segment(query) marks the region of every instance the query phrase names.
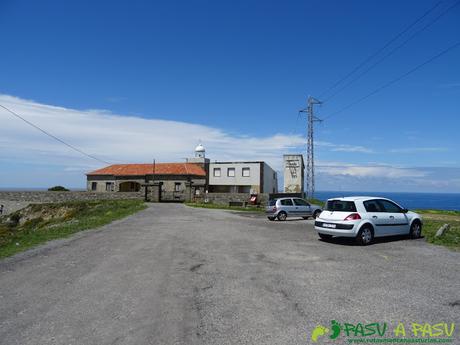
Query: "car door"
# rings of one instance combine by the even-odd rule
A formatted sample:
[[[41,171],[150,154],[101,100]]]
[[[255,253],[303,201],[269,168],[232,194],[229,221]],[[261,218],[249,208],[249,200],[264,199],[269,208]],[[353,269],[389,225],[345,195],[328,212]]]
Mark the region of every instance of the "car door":
[[[309,216],[311,216],[311,208],[309,204],[304,200],[299,198],[295,198],[293,199],[296,215],[304,217]]]
[[[406,215],[403,211],[401,207],[391,201],[382,199],[378,201],[380,205],[385,209],[385,213],[389,220],[389,227],[388,225],[389,234],[394,235],[405,234],[409,233],[409,223]]]
[[[368,219],[371,220],[374,225],[374,236],[378,237],[379,236],[385,236],[391,234],[390,228],[390,219],[386,213],[382,205],[375,199],[371,199],[373,200],[368,200],[363,202],[364,207],[365,207]]]
[[[295,210],[294,205],[292,199],[281,199],[280,201],[281,207],[282,205],[281,209],[286,212],[288,216],[295,216]]]

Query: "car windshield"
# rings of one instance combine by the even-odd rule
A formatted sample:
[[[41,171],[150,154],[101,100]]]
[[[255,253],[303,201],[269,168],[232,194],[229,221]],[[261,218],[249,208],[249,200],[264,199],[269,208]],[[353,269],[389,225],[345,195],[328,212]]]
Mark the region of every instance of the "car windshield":
[[[328,200],[327,204],[326,205],[326,210],[329,211],[333,211],[352,212],[356,212],[356,207],[354,202],[353,201],[333,200]]]

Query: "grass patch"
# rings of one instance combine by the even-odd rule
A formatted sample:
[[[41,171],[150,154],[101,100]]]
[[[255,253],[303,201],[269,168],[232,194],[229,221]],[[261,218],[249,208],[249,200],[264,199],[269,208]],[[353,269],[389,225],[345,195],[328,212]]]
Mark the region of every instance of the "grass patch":
[[[80,201],[60,203],[40,204],[34,204],[13,213],[8,216],[4,216],[0,218],[0,258],[10,256],[50,240],[67,237],[77,232],[101,226],[135,213],[147,207],[142,200],[100,200],[98,201]]]
[[[427,241],[427,242],[448,247],[453,249],[460,250],[460,211],[425,210],[420,210],[416,211],[422,216],[424,222],[423,227],[423,234]],[[442,225],[447,223],[451,228],[440,237],[436,238],[435,235],[437,231]]]
[[[440,210],[421,209],[413,211],[419,213],[426,215],[444,215],[459,216],[460,218],[460,211],[450,210]]]
[[[210,203],[196,203],[188,202],[184,204],[191,207],[215,209],[233,210],[238,211],[261,212],[265,211],[264,207],[247,206],[247,207],[232,206],[228,206]]]
[[[259,212],[261,213],[265,212],[265,205],[262,205],[258,207],[256,206],[248,206],[244,207],[238,206],[228,206],[219,204],[207,203],[200,203],[186,202],[185,205],[192,207],[202,208],[215,209],[231,210],[238,211]],[[324,202],[320,200],[316,199],[307,199],[309,203],[317,205],[322,207],[324,204]]]
[[[307,199],[307,200],[309,203],[323,207],[324,207],[325,202],[321,200],[314,198],[310,198],[312,199]]]

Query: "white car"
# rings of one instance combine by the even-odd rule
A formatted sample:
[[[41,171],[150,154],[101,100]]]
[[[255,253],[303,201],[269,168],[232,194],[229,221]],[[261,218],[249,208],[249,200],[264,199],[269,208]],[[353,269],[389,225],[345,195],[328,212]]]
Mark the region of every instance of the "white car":
[[[321,239],[329,239],[335,236],[356,238],[359,243],[366,245],[372,242],[375,237],[391,236],[398,235],[408,235],[412,238],[420,238],[422,229],[422,218],[416,213],[407,210],[391,200],[385,198],[357,196],[355,197],[346,197],[329,199],[326,204],[324,209],[315,222],[315,228]]]

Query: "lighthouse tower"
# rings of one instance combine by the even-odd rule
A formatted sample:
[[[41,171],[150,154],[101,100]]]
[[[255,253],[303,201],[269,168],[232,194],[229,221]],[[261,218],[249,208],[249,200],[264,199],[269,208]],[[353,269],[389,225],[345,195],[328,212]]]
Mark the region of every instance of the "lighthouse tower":
[[[188,158],[187,161],[189,163],[193,163],[202,164],[204,168],[206,164],[209,164],[210,160],[206,158],[205,152],[206,154],[205,147],[201,144],[203,143],[199,143],[196,147],[194,153],[194,157],[192,158]]]
[[[200,143],[195,149],[195,158],[205,158],[205,150],[204,146]]]

